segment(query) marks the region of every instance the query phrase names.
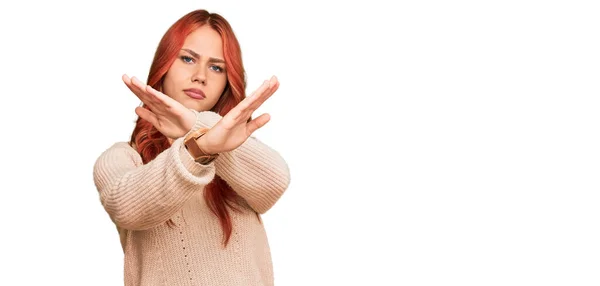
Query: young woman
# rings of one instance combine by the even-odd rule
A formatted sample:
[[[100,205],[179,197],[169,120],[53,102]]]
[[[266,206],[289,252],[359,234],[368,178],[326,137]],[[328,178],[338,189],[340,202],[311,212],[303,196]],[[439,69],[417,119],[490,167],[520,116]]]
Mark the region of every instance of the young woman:
[[[252,119],[252,113],[278,89],[279,84],[275,76],[266,82],[249,96],[245,96],[246,83],[239,44],[229,24],[222,16],[201,9],[185,15],[171,26],[161,40],[152,63],[146,85],[134,77],[123,76],[124,83],[144,104],[135,109],[138,119],[129,142],[117,142],[102,153],[94,164],[94,179],[103,207],[117,227],[124,253],[124,285],[274,285],[273,270],[268,241],[260,216],[269,210],[289,186],[290,176],[287,164],[277,152],[251,135],[271,119],[267,113]]]

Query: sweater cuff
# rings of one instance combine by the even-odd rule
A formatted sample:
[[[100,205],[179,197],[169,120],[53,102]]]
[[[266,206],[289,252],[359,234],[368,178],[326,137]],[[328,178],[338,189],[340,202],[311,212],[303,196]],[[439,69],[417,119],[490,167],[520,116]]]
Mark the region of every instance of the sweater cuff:
[[[193,175],[197,177],[205,174],[207,167],[212,169],[214,173],[214,161],[207,165],[205,165],[195,162],[193,158],[185,146],[184,143],[185,138],[191,133],[201,128],[211,128],[221,120],[222,116],[215,112],[211,111],[205,111],[199,112],[193,109],[189,109],[193,111],[196,116],[196,120],[194,125],[184,136],[177,139],[173,142],[172,146],[174,150],[177,150],[178,154],[177,158],[180,158],[181,167],[189,171]]]
[[[185,174],[184,178],[190,182],[196,184],[200,183],[205,185],[206,181],[200,178],[208,174],[214,176],[215,172],[215,168],[214,163],[212,163],[205,165],[195,162],[193,158],[183,143],[184,143],[184,138],[179,138],[174,141],[171,147],[174,153],[176,152],[175,156],[176,160],[175,164],[181,174]]]
[[[222,119],[221,115],[215,112],[211,111],[205,111],[199,112],[195,110],[191,109],[189,109],[193,111],[196,116],[196,120],[194,126],[182,137],[185,138],[191,133],[201,128],[211,128]]]

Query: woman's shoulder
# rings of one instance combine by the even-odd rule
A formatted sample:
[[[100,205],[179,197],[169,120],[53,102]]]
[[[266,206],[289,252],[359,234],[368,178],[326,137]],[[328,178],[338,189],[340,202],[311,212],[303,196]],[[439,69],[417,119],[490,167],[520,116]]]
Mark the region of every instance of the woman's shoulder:
[[[123,160],[132,161],[137,164],[141,163],[141,157],[134,147],[129,142],[121,141],[117,141],[104,150],[99,156],[98,161],[119,161]]]
[[[116,142],[115,142],[107,148],[106,149],[104,152],[111,151],[116,151],[125,152],[132,153],[130,152],[137,153],[136,149],[135,148],[135,144],[130,143],[125,141],[118,141]]]

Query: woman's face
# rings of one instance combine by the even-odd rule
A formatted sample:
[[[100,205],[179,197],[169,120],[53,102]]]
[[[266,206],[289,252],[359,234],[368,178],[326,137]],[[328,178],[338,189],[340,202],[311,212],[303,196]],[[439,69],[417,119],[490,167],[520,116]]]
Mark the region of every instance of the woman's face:
[[[163,83],[163,92],[186,107],[198,111],[206,111],[212,109],[219,99],[225,88],[227,83],[227,79],[223,54],[223,49],[221,36],[208,25],[204,25],[187,36],[178,56],[169,69],[165,76]]]

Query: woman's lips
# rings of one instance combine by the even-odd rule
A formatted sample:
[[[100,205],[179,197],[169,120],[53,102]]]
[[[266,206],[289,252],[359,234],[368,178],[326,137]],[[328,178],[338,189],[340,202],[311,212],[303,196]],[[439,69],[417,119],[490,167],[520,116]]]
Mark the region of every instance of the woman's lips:
[[[206,97],[204,93],[201,90],[197,89],[187,89],[183,91],[189,96],[195,99],[205,99]]]

